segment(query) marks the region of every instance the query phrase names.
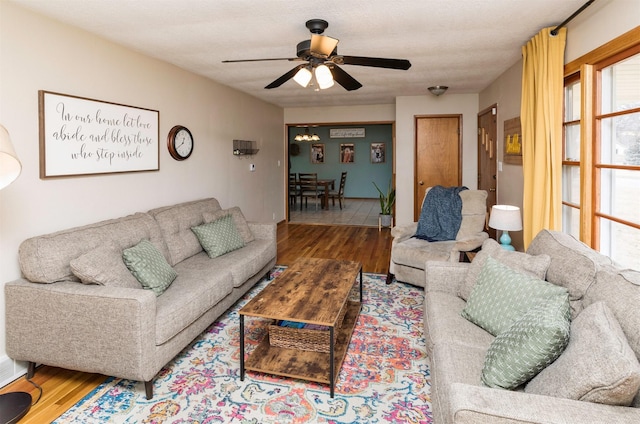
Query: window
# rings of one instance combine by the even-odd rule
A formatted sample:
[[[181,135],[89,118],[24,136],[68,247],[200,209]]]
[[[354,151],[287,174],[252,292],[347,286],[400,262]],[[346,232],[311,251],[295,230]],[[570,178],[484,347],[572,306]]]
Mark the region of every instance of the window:
[[[563,231],[579,238],[624,267],[639,269],[640,245],[640,44],[637,40],[634,45],[623,46],[610,52],[585,55],[586,60],[579,64],[579,71],[571,74],[565,79],[563,162]],[[577,69],[573,62],[565,67]]]
[[[565,82],[564,100],[564,136],[563,155],[562,198],[563,202],[562,211],[563,230],[577,238],[580,238],[580,195],[581,191],[580,168],[580,119],[581,97],[581,83],[579,78],[573,77]]]
[[[599,67],[597,75],[599,100],[595,118],[596,130],[594,171],[595,195],[594,246],[603,253],[627,267],[637,266],[640,249],[640,52],[608,65],[605,63]]]

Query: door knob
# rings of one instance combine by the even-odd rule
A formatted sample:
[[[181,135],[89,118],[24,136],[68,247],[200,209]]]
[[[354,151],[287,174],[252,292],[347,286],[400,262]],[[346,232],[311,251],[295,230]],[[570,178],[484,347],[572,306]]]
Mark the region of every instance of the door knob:
[[[496,192],[496,189],[495,188],[491,188],[490,187],[489,192]]]
[[[419,185],[424,185],[424,182],[423,181],[419,181]]]

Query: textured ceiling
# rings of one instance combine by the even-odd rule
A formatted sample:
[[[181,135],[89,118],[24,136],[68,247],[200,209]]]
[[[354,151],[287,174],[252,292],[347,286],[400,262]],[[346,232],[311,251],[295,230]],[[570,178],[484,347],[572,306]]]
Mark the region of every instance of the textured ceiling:
[[[10,0],[24,7],[85,30],[150,56],[155,57],[282,107],[379,104],[394,103],[395,97],[428,94],[427,86],[445,85],[450,87],[448,93],[478,93],[521,58],[521,47],[542,28],[560,24],[587,0],[320,0],[312,1],[270,0]],[[316,91],[312,87],[302,88],[291,80],[276,89],[266,90],[265,86],[295,66],[300,62],[278,61],[222,64],[222,60],[296,57],[296,43],[311,37],[304,23],[313,18],[328,20],[329,26],[323,34],[339,39],[339,53],[346,55],[409,59],[413,66],[406,71],[343,65],[343,69],[364,85],[359,90],[348,92],[337,84],[328,90]]]

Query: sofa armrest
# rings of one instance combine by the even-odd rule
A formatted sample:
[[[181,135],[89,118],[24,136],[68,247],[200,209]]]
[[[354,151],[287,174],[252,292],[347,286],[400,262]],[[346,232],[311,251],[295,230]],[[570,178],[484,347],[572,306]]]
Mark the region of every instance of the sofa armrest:
[[[391,230],[391,234],[393,238],[393,243],[400,242],[409,238],[415,234],[417,230],[418,222],[394,226]]]
[[[447,413],[454,423],[464,424],[525,423],[555,424],[580,423],[600,422],[604,423],[629,424],[640,422],[640,409],[628,407],[606,405],[588,402],[530,394],[526,393],[471,385],[460,383],[453,383],[450,388],[450,409]]]
[[[252,222],[248,222],[248,225],[251,231],[255,238],[262,239],[277,240],[277,223],[266,223]]]
[[[441,291],[456,296],[461,285],[464,281],[470,265],[469,263],[434,261],[427,261],[425,265],[425,291]]]
[[[21,279],[5,284],[6,340],[7,355],[17,360],[39,363],[81,371],[95,372],[138,380],[150,381],[155,373],[156,296],[149,290],[88,285],[74,282],[61,282],[50,284],[34,283]]]

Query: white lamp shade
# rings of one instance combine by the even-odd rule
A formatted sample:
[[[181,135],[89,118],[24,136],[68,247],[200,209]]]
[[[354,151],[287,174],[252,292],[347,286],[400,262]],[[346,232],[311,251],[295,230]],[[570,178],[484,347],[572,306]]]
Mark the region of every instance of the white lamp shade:
[[[318,85],[320,89],[324,89],[332,87],[334,84],[333,76],[329,68],[325,65],[320,65],[315,68],[315,74]]]
[[[14,150],[8,131],[0,124],[0,189],[4,188],[13,182],[19,175],[21,171],[21,164]]]
[[[296,82],[303,87],[307,87],[312,78],[312,74],[310,70],[305,67],[301,68],[300,68],[293,78],[295,82]]]
[[[499,230],[506,231],[517,231],[522,230],[522,221],[519,207],[507,205],[494,205],[492,208],[489,221],[489,227]]]

